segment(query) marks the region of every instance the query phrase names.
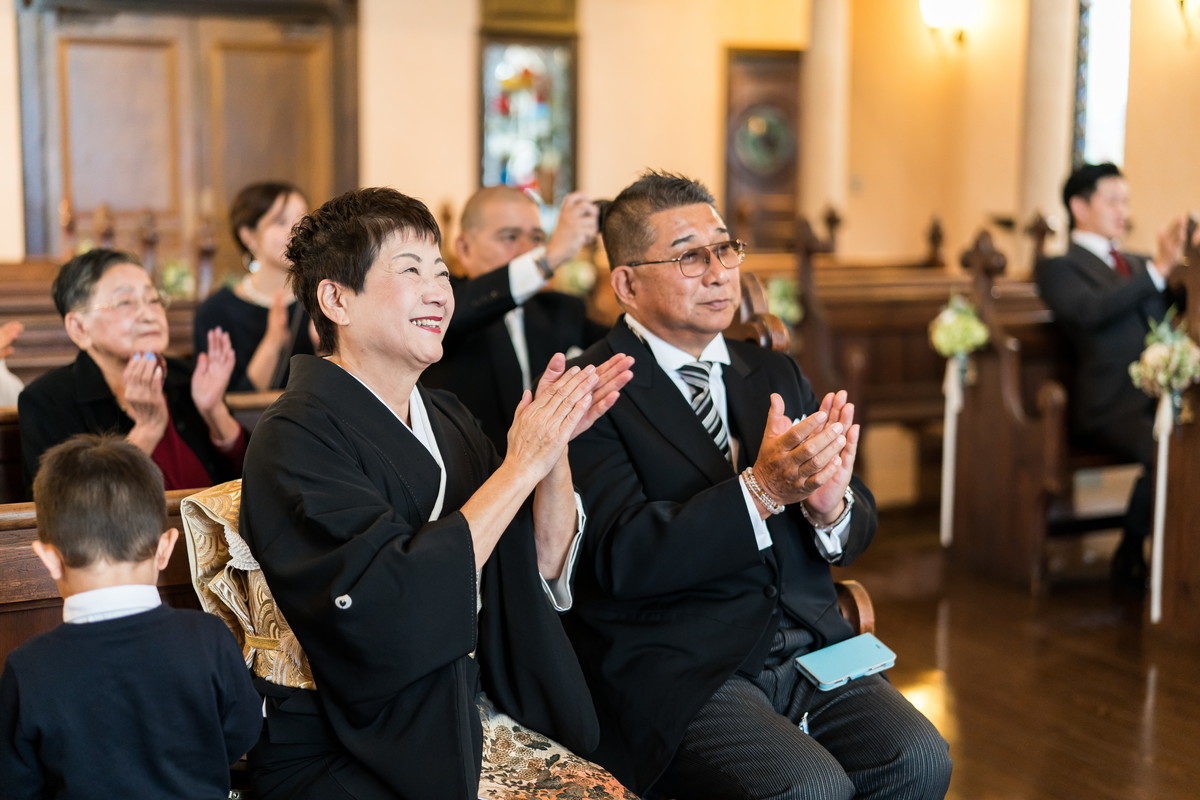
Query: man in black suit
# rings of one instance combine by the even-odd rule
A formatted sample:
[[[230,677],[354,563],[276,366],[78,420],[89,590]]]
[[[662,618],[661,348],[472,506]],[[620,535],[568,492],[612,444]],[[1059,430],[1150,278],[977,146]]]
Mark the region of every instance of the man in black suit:
[[[606,329],[588,319],[583,301],[565,293],[542,290],[557,268],[575,256],[597,233],[597,207],[581,192],[565,197],[554,234],[547,240],[536,203],[523,192],[505,185],[476,191],[464,207],[454,251],[467,277],[453,279],[456,309],[443,343],[444,357],[425,372],[423,383],[454,392],[475,416],[502,456],[506,450],[508,430],[523,390],[532,389],[552,355],[561,351],[572,357],[602,336]]]
[[[1181,258],[1185,235],[1183,219],[1175,220],[1159,234],[1154,259],[1118,249],[1129,222],[1129,186],[1116,165],[1107,163],[1081,166],[1072,173],[1064,185],[1063,198],[1070,220],[1070,243],[1066,254],[1040,262],[1035,273],[1039,292],[1073,349],[1075,368],[1071,390],[1071,420],[1073,435],[1117,456],[1141,463],[1145,467],[1133,490],[1126,517],[1124,535],[1113,559],[1113,580],[1122,587],[1144,588],[1147,573],[1142,544],[1151,527],[1154,447],[1152,432],[1155,401],[1132,384],[1127,367],[1141,356],[1151,320],[1161,320],[1174,299],[1165,282]]]
[[[614,199],[602,224],[614,291],[626,313],[605,338],[585,352],[579,363],[596,364],[619,352],[634,356],[634,377],[607,416],[572,443],[569,458],[589,516],[575,578],[575,608],[564,620],[598,706],[602,744],[591,756],[638,793],[677,798],[942,798],[951,770],[946,744],[931,724],[880,675],[863,677],[831,691],[820,691],[794,667],[793,657],[849,638],[855,633],[839,613],[829,564],[845,564],[867,548],[877,526],[873,496],[852,473],[860,433],[844,391],[818,400],[793,358],[721,337],[737,310],[742,243],[733,240],[704,186],[680,176],[649,171]]]

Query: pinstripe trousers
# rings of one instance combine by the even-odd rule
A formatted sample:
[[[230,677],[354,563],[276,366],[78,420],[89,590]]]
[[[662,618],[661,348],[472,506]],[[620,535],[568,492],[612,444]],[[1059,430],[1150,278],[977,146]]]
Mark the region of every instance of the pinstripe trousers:
[[[737,673],[724,683],[693,718],[671,764],[647,796],[683,800],[868,800],[930,800],[946,796],[951,768],[947,744],[931,723],[880,674],[861,678],[830,691],[819,691],[788,661],[768,667],[754,680]],[[802,732],[799,722],[805,717],[809,733]]]

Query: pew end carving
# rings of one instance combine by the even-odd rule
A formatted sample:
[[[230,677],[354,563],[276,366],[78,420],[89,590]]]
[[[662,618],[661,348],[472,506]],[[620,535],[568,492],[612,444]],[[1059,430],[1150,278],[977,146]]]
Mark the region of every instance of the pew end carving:
[[[955,538],[950,552],[955,561],[977,572],[1026,584],[1034,596],[1044,593],[1048,583],[1046,545],[1052,536],[1086,533],[1120,525],[1120,518],[1107,513],[1081,514],[1074,497],[1074,475],[1080,469],[1116,466],[1122,462],[1073,443],[1069,434],[1067,376],[1071,355],[1049,312],[1035,295],[1013,289],[1027,284],[1001,283],[1007,261],[983,231],[961,261],[972,280],[972,293],[981,319],[988,328],[991,341],[972,355],[974,382],[964,387],[964,404],[959,419],[959,438],[955,476]]]

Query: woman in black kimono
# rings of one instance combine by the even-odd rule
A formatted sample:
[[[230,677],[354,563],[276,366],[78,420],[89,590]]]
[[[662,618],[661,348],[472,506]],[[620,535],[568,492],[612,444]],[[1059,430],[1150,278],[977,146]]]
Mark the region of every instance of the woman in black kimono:
[[[389,189],[363,189],[335,198],[300,221],[288,249],[293,286],[313,319],[328,357],[294,356],[286,392],[257,423],[246,460],[240,528],[312,667],[316,690],[259,684],[267,697],[264,735],[251,755],[259,796],[266,798],[477,798],[483,745],[480,716],[499,711],[583,754],[595,746],[598,726],[586,684],[556,614],[569,604],[569,573],[583,520],[566,459],[567,441],[609,409],[630,377],[631,359],[620,355],[596,370],[567,369],[561,354],[552,359],[533,397],[525,396],[509,434],[508,456],[501,462],[475,421],[452,395],[417,386],[421,371],[441,357],[441,341],[454,306],[436,222],[423,203]],[[579,797],[625,797],[618,783],[610,786]]]

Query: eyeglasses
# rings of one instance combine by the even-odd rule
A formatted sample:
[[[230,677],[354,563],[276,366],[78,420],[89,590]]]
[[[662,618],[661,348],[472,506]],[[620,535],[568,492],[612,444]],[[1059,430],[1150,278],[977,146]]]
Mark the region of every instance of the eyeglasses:
[[[709,245],[688,249],[676,258],[635,262],[631,262],[626,265],[632,267],[662,263],[676,263],[684,277],[694,278],[702,276],[710,267],[712,258],[715,256],[719,263],[727,269],[732,269],[743,263],[746,253],[746,243],[739,239],[735,239]]]
[[[147,293],[142,297],[124,296],[109,305],[95,306],[83,310],[86,311],[100,311],[111,310],[123,317],[133,317],[140,311],[143,306],[160,309],[164,311],[170,306],[170,298],[158,289]]]

